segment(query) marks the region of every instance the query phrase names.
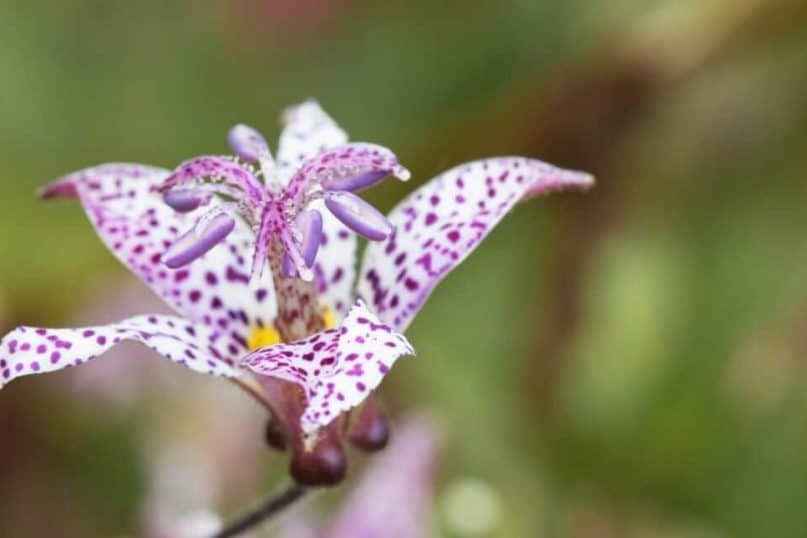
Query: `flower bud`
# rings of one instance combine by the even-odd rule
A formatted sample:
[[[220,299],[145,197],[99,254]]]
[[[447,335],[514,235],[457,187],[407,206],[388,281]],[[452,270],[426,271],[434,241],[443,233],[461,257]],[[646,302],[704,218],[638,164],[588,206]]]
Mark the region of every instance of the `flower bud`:
[[[268,420],[265,432],[265,439],[268,445],[272,448],[279,451],[285,451],[287,446],[286,435],[282,425],[278,419],[273,416]]]
[[[375,397],[370,395],[362,405],[351,412],[347,435],[350,443],[357,448],[370,452],[382,450],[387,444],[390,433],[389,424],[386,414],[381,407]]]
[[[303,439],[296,443],[293,451],[291,465],[291,475],[299,485],[310,487],[321,487],[338,485],[343,479],[347,470],[347,461],[341,441],[341,434],[342,420],[336,419],[321,432],[321,436],[313,447],[305,447]]]

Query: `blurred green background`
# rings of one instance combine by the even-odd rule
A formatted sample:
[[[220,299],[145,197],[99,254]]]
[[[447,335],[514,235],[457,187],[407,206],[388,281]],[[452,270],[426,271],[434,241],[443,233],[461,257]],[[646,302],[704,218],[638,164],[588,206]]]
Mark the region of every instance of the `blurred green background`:
[[[467,261],[439,287],[408,333],[420,356],[399,363],[380,390],[393,414],[426,407],[441,417],[449,435],[438,481],[435,536],[552,537],[807,537],[807,212],[807,4],[794,0],[635,0],[371,1],[277,0],[164,1],[72,0],[27,3],[1,0],[0,9],[0,327],[4,333],[17,324],[70,325],[136,313],[148,297],[104,249],[76,204],[37,202],[35,187],[67,172],[106,161],[135,161],[170,167],[192,155],[225,151],[224,134],[233,123],[249,122],[274,141],[282,108],[312,96],[355,138],[392,147],[415,176],[409,184],[385,184],[368,195],[380,208],[390,208],[401,195],[451,165],[482,156],[520,153],[597,174],[599,185],[590,192],[554,195],[520,206]],[[101,536],[145,535],[154,494],[160,439],[188,438],[204,455],[219,449],[224,436],[198,395],[228,399],[235,390],[169,365],[134,384],[124,405],[116,383],[133,375],[100,368],[77,386],[74,372],[21,379],[0,394],[0,536]],[[254,464],[237,471],[250,479],[217,490],[214,508],[232,515],[283,476],[288,460],[259,447]],[[492,518],[475,527],[459,525],[444,506],[454,483],[473,479]],[[261,421],[253,412],[240,433],[248,444],[261,445]],[[349,485],[323,496],[322,505],[339,502]],[[173,481],[197,492],[201,486],[181,477]],[[128,362],[129,373],[152,363]],[[239,467],[225,458],[220,473]]]

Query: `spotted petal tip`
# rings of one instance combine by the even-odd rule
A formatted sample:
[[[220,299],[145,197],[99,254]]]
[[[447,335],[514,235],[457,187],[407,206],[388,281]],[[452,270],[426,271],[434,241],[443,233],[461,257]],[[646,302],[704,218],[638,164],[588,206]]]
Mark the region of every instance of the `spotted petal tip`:
[[[78,194],[75,183],[72,178],[67,177],[53,182],[42,187],[37,190],[37,197],[44,199],[48,199],[64,197],[74,198],[78,198]]]
[[[564,190],[578,188],[576,189],[587,190],[595,185],[596,181],[593,175],[585,172],[560,168],[537,160],[532,160],[527,162],[541,178],[530,187],[526,191],[522,199],[528,199],[536,196]]]

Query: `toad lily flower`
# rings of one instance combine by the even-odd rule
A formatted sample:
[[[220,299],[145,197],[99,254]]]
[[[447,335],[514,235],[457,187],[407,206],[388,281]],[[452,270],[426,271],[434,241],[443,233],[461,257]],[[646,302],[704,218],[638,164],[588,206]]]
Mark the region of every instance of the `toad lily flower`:
[[[347,136],[317,104],[310,101],[289,110],[275,161],[261,135],[244,125],[232,129],[229,139],[238,158],[201,157],[185,162],[172,172],[142,165],[104,165],[72,174],[44,188],[44,197],[69,196],[78,198],[104,243],[128,267],[182,316],[145,315],[103,326],[74,329],[18,328],[0,341],[0,385],[22,375],[52,371],[91,360],[122,340],[135,340],[193,371],[233,378],[249,388],[245,375],[252,373],[261,387],[251,389],[272,407],[280,442],[292,441],[292,474],[303,485],[337,481],[345,471],[340,439],[344,413],[365,401],[399,356],[415,352],[401,334],[438,282],[464,259],[518,201],[558,189],[591,186],[592,177],[521,157],[494,158],[461,165],[433,179],[408,197],[385,218],[353,193],[394,174],[403,180],[409,175],[389,150],[370,144],[347,144]],[[349,421],[357,445],[378,431],[374,406],[367,405]],[[371,240],[356,279],[357,233]]]
[[[176,172],[135,164],[106,164],[71,174],[42,189],[43,197],[77,197],[106,247],[180,315],[141,315],[108,325],[68,329],[20,327],[0,339],[0,386],[23,375],[54,371],[90,361],[124,340],[136,340],[172,361],[197,372],[232,378],[268,402],[283,424],[285,437],[294,441],[294,464],[309,453],[319,434],[327,441],[332,434],[322,429],[365,398],[400,355],[415,353],[407,341],[377,318],[362,302],[338,306],[343,314],[337,325],[309,281],[281,276],[284,256],[290,258],[295,272],[313,271],[330,277],[317,283],[323,301],[341,281],[334,271],[345,256],[341,237],[319,235],[321,259],[312,269],[298,254],[305,250],[306,234],[290,228],[299,213],[326,206],[328,195],[351,194],[336,187],[356,189],[378,181],[383,170],[406,175],[390,153],[374,145],[344,145],[345,134],[313,103],[306,103],[290,111],[278,151],[278,164],[272,169],[269,153],[259,153],[259,163],[267,173],[265,186],[258,184],[244,164],[228,159],[196,160],[206,164],[206,176],[192,175],[186,163]],[[271,251],[272,272],[258,272],[250,280],[247,260],[256,243],[250,224],[258,224],[258,234],[272,241],[256,248]],[[346,234],[349,229],[339,222],[338,210],[321,212],[327,229]],[[191,247],[193,264],[177,263],[178,244],[187,244],[194,233],[198,240]],[[251,353],[281,341],[285,341],[279,358],[262,358]],[[231,136],[242,159],[250,159],[243,127]],[[253,387],[248,370],[270,370],[261,366],[262,360],[274,360],[270,373],[255,376],[262,387]],[[270,190],[284,179],[289,181],[280,192]],[[181,196],[170,185],[181,185],[186,192]],[[195,215],[201,207],[208,211],[199,219]],[[337,151],[321,152],[339,146]]]
[[[329,363],[327,349],[317,336],[305,336],[325,324],[320,318],[329,317],[338,322],[350,304],[366,304],[386,328],[402,333],[440,280],[466,257],[517,202],[542,194],[569,188],[587,188],[594,183],[589,174],[561,169],[537,160],[520,157],[505,157],[481,160],[460,165],[434,178],[409,196],[385,218],[370,208],[349,212],[350,218],[339,209],[338,196],[373,185],[390,172],[405,177],[395,159],[379,150],[372,158],[362,157],[343,171],[339,169],[351,160],[344,132],[320,109],[309,103],[291,111],[291,115],[310,114],[311,122],[332,134],[327,141],[303,144],[300,155],[317,155],[302,166],[285,188],[283,180],[266,182],[294,192],[313,192],[311,206],[289,204],[293,208],[321,209],[322,202],[330,211],[321,211],[322,225],[316,224],[320,247],[308,264],[313,267],[313,287],[296,277],[286,269],[290,252],[280,232],[268,235],[258,230],[253,259],[262,264],[262,253],[267,253],[273,274],[279,312],[273,324],[284,343],[262,348],[244,359],[241,365],[262,376],[277,377],[292,364],[305,364],[322,356]],[[366,376],[373,384],[357,379],[354,385],[326,385],[325,398],[355,405],[388,371],[387,363],[372,364],[374,353],[357,347],[342,356],[346,376]],[[371,399],[353,418],[351,442],[369,449],[381,446],[386,439],[385,425]],[[263,154],[262,171],[264,178],[276,177],[266,143],[253,130],[231,133],[230,141],[244,162]],[[357,276],[357,233],[371,240]],[[175,186],[174,177],[184,174],[182,165],[160,190],[170,193]],[[313,407],[309,421],[322,420],[319,409]],[[282,436],[270,431],[276,445],[283,445]],[[237,182],[236,174],[219,179],[224,182]],[[304,266],[297,264],[294,268],[301,277]],[[345,410],[345,405],[331,405],[331,409]],[[285,218],[290,222],[298,218],[293,213]],[[328,180],[329,168],[338,170]],[[332,189],[317,199],[322,189]],[[375,322],[364,320],[371,328]]]

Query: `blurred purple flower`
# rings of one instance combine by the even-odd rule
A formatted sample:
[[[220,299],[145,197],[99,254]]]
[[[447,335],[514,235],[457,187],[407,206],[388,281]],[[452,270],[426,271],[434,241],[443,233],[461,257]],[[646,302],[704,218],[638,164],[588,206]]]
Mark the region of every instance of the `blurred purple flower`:
[[[148,491],[143,507],[144,526],[148,536],[172,538],[209,536],[220,523],[215,509],[223,504],[250,494],[259,486],[260,473],[256,472],[265,456],[265,448],[255,441],[263,418],[262,413],[240,394],[221,385],[199,377],[196,383],[185,384],[183,391],[170,401],[171,413],[156,413],[142,446],[148,478]],[[164,410],[168,403],[165,397],[160,404]]]

